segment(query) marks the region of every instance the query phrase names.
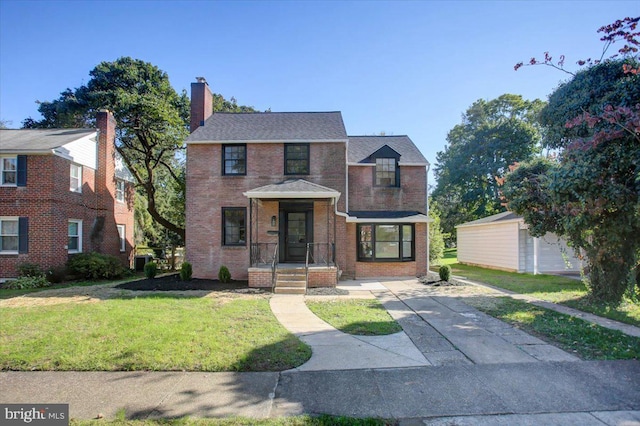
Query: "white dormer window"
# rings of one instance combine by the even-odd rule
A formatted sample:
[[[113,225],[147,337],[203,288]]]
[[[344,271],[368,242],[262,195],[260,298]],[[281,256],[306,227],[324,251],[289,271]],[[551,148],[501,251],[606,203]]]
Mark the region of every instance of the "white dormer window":
[[[82,166],[75,164],[70,164],[70,191],[75,192],[82,193]]]
[[[125,200],[125,184],[124,180],[118,179],[116,179],[116,184],[115,197],[116,201],[120,202],[124,202]]]

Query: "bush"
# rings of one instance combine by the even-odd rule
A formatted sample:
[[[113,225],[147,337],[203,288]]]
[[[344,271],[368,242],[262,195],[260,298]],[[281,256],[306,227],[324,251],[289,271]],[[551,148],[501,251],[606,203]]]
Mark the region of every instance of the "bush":
[[[180,275],[180,279],[183,281],[190,281],[192,278],[192,267],[191,263],[187,262],[183,262],[181,266]]]
[[[67,264],[68,272],[69,273],[80,278],[93,280],[98,279],[112,279],[121,278],[127,271],[118,258],[113,256],[93,252],[91,253],[83,253],[77,254],[70,258]]]
[[[218,274],[218,278],[220,282],[224,283],[228,283],[231,279],[231,275],[229,270],[226,266],[222,265],[219,270]]]
[[[45,276],[47,280],[51,283],[55,283],[56,284],[60,283],[64,281],[67,275],[67,268],[64,266],[55,267],[51,268],[46,272]]]
[[[25,262],[17,265],[18,273],[19,277],[39,277],[44,275],[44,274],[41,268],[38,264]]]
[[[451,273],[451,269],[449,265],[442,265],[439,270],[439,274],[440,280],[445,281],[449,281]]]
[[[157,273],[157,266],[156,262],[151,261],[153,262],[149,262],[144,265],[144,274],[146,278],[151,279],[155,278],[155,277]]]
[[[47,287],[49,283],[43,274],[38,276],[23,276],[18,278],[14,280],[7,281],[4,285],[4,289],[29,289]]]

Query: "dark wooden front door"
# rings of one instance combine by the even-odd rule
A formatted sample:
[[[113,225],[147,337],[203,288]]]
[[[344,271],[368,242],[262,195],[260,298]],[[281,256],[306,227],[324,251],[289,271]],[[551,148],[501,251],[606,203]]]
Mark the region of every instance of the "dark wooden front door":
[[[305,262],[306,258],[307,243],[313,242],[312,206],[304,204],[292,205],[281,208],[281,244],[282,248],[280,252],[281,262]]]

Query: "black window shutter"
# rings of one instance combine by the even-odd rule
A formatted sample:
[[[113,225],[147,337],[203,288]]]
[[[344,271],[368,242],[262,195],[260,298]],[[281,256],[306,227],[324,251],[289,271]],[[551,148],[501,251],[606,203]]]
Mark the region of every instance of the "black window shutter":
[[[19,217],[19,253],[23,254],[24,253],[28,253],[28,217]]]
[[[395,167],[396,165],[395,172],[395,185],[396,187],[400,187],[400,168],[398,164],[398,161],[396,161]]]
[[[17,155],[17,186],[26,186],[27,178],[27,155]]]

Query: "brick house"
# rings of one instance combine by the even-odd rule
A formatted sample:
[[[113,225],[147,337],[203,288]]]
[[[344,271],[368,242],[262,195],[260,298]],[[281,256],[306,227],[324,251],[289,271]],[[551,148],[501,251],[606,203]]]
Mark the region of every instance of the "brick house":
[[[414,276],[425,275],[428,269],[427,171],[429,164],[408,136],[347,136],[340,112],[211,113],[211,91],[204,79],[192,84],[191,135],[187,138],[186,257],[193,265],[195,278],[216,278],[220,265],[227,265],[234,279],[248,279],[250,287],[271,287],[285,291],[301,287],[335,286],[340,276],[352,278]]]
[[[132,177],[115,151],[115,120],[109,111],[100,111],[97,117],[97,130],[85,129],[0,130],[0,280],[17,276],[17,265],[26,262],[39,264],[43,269],[65,265],[70,255],[77,253],[94,251],[117,256],[127,265],[131,264],[134,229]]]

